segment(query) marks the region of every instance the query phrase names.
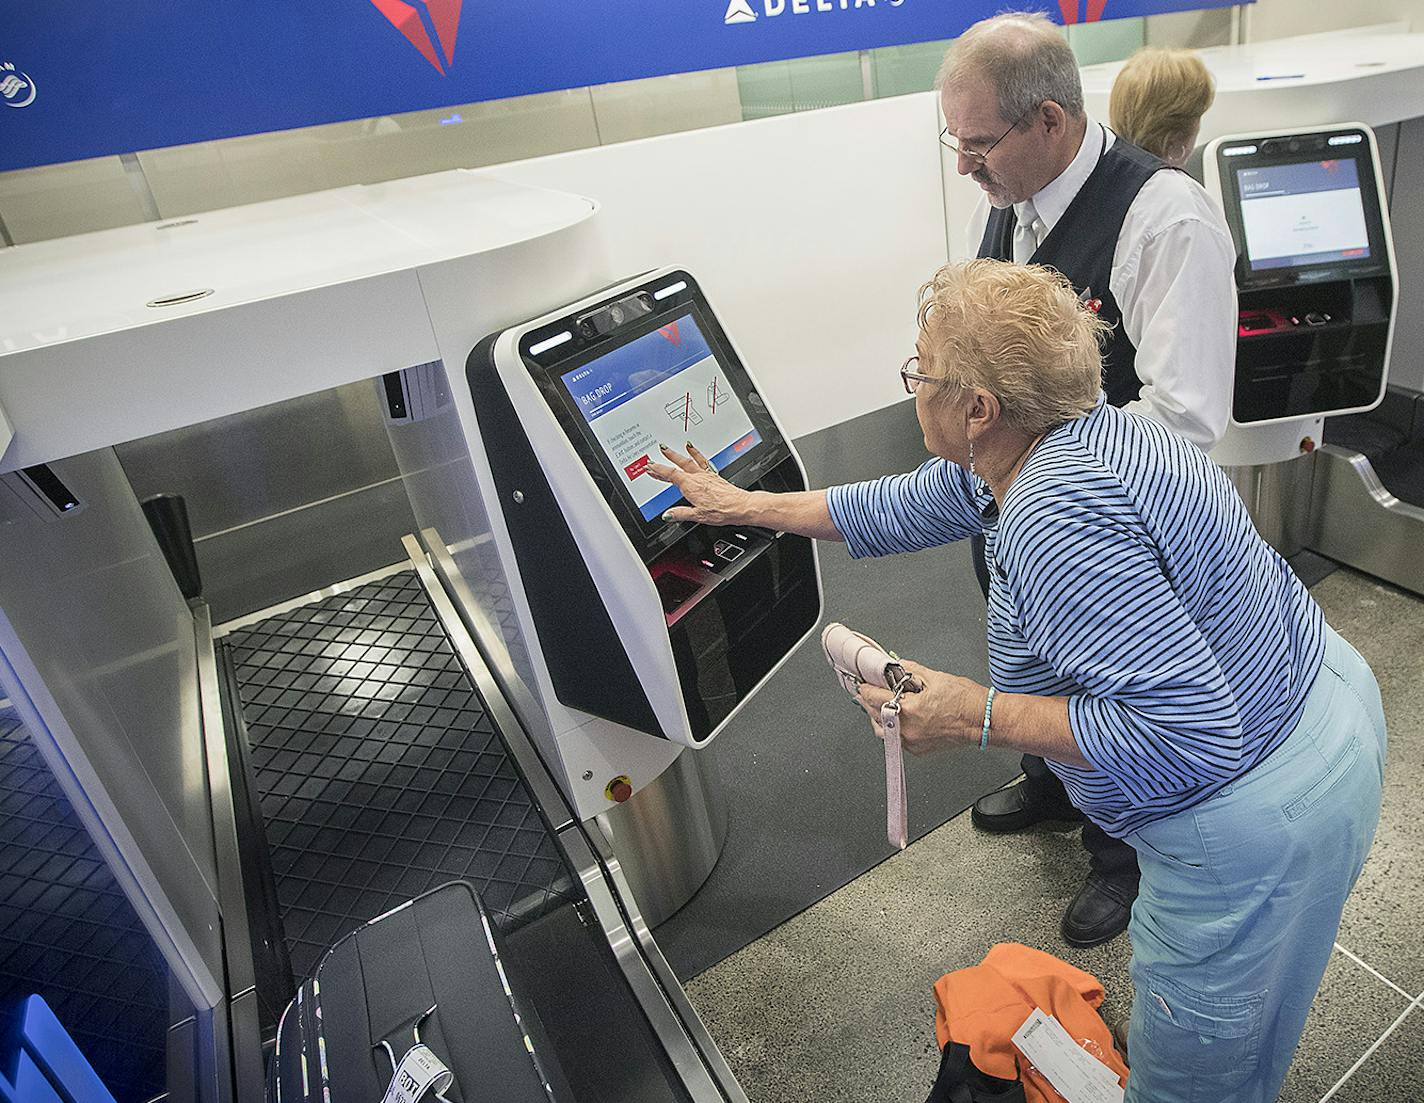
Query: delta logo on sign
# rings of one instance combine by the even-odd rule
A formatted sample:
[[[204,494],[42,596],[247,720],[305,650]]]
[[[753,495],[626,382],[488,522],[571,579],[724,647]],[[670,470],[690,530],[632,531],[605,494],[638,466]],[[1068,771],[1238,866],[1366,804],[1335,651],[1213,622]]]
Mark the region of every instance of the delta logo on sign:
[[[760,0],[761,16],[768,18],[779,16],[789,10],[793,14],[805,14],[862,9],[872,9],[877,7],[877,0]],[[756,23],[759,17],[750,0],[730,0],[724,16],[724,24],[729,25]],[[899,8],[906,0],[878,0],[880,7]]]
[[[441,75],[446,75],[453,64],[462,0],[370,0],[374,5]]]
[[[801,14],[875,8],[878,0],[759,0],[761,16],[769,18],[781,15],[789,9],[794,14]],[[1102,19],[1109,0],[1057,0],[1063,23],[1096,22]],[[726,25],[750,24],[758,21],[759,16],[751,0],[730,0],[723,19]],[[905,0],[879,0],[881,6],[898,8],[904,4]]]

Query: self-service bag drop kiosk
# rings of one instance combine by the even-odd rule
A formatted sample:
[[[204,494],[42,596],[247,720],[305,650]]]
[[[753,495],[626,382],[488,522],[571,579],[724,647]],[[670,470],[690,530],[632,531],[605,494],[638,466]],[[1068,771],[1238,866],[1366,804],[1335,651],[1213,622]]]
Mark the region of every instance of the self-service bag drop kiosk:
[[[1230,423],[1224,439],[1212,452],[1244,497],[1258,529],[1286,555],[1310,542],[1312,484],[1318,471],[1316,454],[1326,417],[1371,410],[1383,400],[1398,294],[1398,280],[1378,152],[1373,132],[1361,123],[1333,127],[1226,136],[1211,141],[1204,152],[1204,184],[1222,205],[1239,253],[1235,275],[1239,296],[1236,368]]]
[[[485,447],[548,676],[540,692],[594,719],[690,747],[703,747],[819,623],[822,594],[814,543],[805,537],[747,527],[717,528],[663,519],[682,495],[645,472],[664,442],[680,449],[692,442],[724,477],[742,487],[781,491],[806,489],[806,473],[692,275],[672,269],[656,272],[487,338],[469,357],[467,372]],[[614,773],[600,785],[608,798],[626,799],[630,779]]]
[[[155,960],[156,1058],[176,1099],[261,1098],[263,1046],[294,987],[343,935],[445,880],[474,884],[502,938],[501,962],[521,1006],[539,1019],[543,1063],[560,1099],[736,1101],[744,1097],[659,951],[619,862],[588,811],[636,805],[569,786],[583,754],[616,758],[635,789],[648,787],[694,742],[704,742],[780,658],[760,651],[753,677],[735,644],[820,612],[810,547],[760,532],[741,534],[742,558],[686,606],[684,639],[657,613],[665,663],[619,684],[618,713],[568,687],[650,661],[647,612],[662,608],[648,563],[617,527],[603,530],[598,544],[510,543],[520,526],[488,466],[532,449],[517,417],[484,410],[455,373],[483,334],[606,283],[587,200],[456,173],[307,196],[10,250],[0,271],[0,293],[19,307],[0,336],[0,397],[16,435],[0,466],[0,678],[41,768],[0,766],[0,800],[26,807],[60,787],[78,820],[85,869],[108,868]],[[0,835],[5,870],[0,997],[44,989],[69,1028],[118,1037],[84,1010],[113,1000],[113,911],[19,816]],[[756,431],[771,444],[744,470],[794,485],[801,473],[705,306],[680,300],[695,315]],[[576,601],[607,604],[612,633],[530,629],[528,580],[580,571],[593,588]],[[138,499],[176,490],[186,498],[204,596],[189,604]],[[526,503],[558,493],[571,513],[615,515],[584,468],[570,487],[564,469],[522,484]],[[559,692],[590,708],[573,732],[541,705],[570,711],[528,673],[549,666]],[[356,1040],[373,1074],[390,1075],[382,1036]],[[11,754],[14,721],[0,714],[0,754]],[[682,689],[682,671],[696,671],[700,704]],[[709,416],[730,416],[720,383]],[[692,530],[662,536],[691,548]]]

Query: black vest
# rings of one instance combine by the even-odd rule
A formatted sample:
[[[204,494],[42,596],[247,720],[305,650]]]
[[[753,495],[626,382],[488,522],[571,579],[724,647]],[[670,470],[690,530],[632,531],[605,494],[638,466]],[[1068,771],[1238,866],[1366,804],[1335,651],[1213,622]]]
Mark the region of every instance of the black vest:
[[[1120,138],[1100,157],[1098,163],[1064,213],[1030,259],[1030,263],[1052,267],[1066,277],[1080,294],[1087,290],[1102,304],[1098,315],[1113,327],[1103,350],[1104,389],[1109,403],[1121,407],[1137,398],[1142,384],[1135,371],[1135,348],[1122,327],[1122,314],[1109,286],[1114,253],[1125,217],[1142,187],[1154,173],[1170,166],[1152,155]],[[1002,260],[1013,260],[1013,236],[1017,223],[1013,207],[991,210],[978,256]]]

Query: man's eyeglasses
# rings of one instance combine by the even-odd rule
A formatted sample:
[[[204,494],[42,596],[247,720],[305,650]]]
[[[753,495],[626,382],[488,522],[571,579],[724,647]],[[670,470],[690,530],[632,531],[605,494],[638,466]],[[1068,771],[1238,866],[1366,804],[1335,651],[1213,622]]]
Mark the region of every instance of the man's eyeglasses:
[[[1016,121],[982,152],[964,148],[954,136],[950,134],[947,126],[942,129],[939,136],[940,143],[957,156],[961,156],[976,163],[981,167],[985,164],[990,153],[1019,126],[1031,111],[1035,110],[1038,105],[1034,105],[1023,112]]]
[[[918,354],[909,356],[900,369],[900,375],[906,392],[911,395],[915,394],[920,384],[924,383],[937,384],[944,382],[943,380],[911,370],[913,366],[917,367],[919,358]]]

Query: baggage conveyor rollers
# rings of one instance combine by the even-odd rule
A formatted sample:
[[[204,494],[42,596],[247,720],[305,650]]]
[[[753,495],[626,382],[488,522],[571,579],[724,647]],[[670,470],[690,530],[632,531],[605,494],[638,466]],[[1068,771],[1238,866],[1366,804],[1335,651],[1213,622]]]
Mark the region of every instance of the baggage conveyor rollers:
[[[242,883],[262,1037],[270,1042],[276,1015],[328,946],[344,934],[420,893],[453,879],[471,882],[501,929],[510,981],[524,993],[552,1044],[563,1076],[555,1097],[581,1101],[746,1100],[650,936],[603,837],[577,824],[517,718],[474,635],[483,624],[478,615],[461,617],[445,590],[456,568],[437,544],[438,575],[415,537],[407,537],[405,563],[213,629]]]

